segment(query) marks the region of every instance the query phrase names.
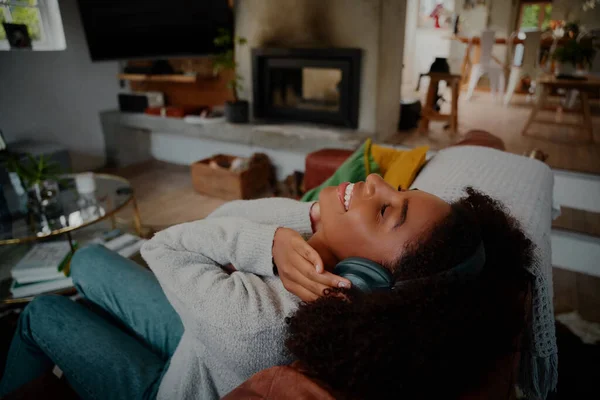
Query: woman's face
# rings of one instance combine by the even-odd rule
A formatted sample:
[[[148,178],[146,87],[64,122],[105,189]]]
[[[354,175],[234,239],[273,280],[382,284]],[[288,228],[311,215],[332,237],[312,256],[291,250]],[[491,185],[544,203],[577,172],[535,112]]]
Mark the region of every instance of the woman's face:
[[[450,205],[441,199],[431,194],[417,190],[399,191],[387,184],[379,175],[372,174],[367,177],[366,181],[353,184],[344,183],[336,187],[328,187],[321,192],[319,199],[321,219],[321,228],[324,240],[335,256],[340,260],[354,256],[366,258],[384,264],[392,263],[400,257],[405,244],[445,217],[451,210]]]

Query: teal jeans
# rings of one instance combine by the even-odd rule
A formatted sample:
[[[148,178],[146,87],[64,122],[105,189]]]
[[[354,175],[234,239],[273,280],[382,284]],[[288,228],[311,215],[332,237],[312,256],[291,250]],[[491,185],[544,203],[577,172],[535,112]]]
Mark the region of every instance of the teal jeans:
[[[170,304],[153,274],[137,264],[99,245],[93,245],[77,251],[71,263],[72,276],[77,289],[91,304],[91,308],[59,296],[42,296],[37,298],[26,307],[20,316],[16,332],[10,347],[4,376],[0,382],[0,398],[59,365],[69,383],[82,399],[155,399],[163,375],[183,333],[183,325],[178,315]]]

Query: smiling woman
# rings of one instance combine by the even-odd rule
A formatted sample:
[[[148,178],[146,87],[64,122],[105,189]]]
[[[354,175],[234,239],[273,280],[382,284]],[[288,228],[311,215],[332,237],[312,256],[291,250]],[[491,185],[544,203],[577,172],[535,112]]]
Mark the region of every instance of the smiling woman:
[[[379,175],[372,174],[367,177],[366,181],[353,184],[343,183],[337,187],[327,187],[321,193],[319,199],[321,219],[321,229],[310,241],[323,240],[338,260],[357,256],[369,259],[384,265],[392,265],[402,254],[404,246],[407,242],[423,233],[450,213],[451,208],[449,204],[434,195],[416,190],[408,191],[398,191],[386,183]]]
[[[392,290],[369,293],[343,288],[328,289],[326,295],[312,302],[302,303],[296,313],[288,319],[289,333],[286,344],[289,351],[299,360],[298,369],[319,382],[336,398],[458,398],[479,388],[486,374],[494,365],[519,347],[518,336],[527,322],[522,299],[532,280],[526,269],[533,261],[533,244],[524,234],[517,222],[499,202],[471,188],[467,188],[465,197],[450,204],[431,194],[420,191],[396,191],[377,176],[371,174],[365,182],[323,190],[320,197],[320,228],[308,242],[317,247],[329,247],[337,259],[358,256],[377,261],[393,274]],[[476,258],[480,264],[473,274],[462,267]]]
[[[81,398],[221,398],[255,373],[267,368],[291,363],[294,355],[308,374],[325,382],[337,398],[451,398],[477,384],[495,361],[514,350],[515,340],[525,323],[522,295],[528,287],[530,277],[525,269],[532,261],[532,243],[500,204],[484,194],[468,188],[463,199],[450,203],[423,191],[398,191],[374,174],[362,182],[323,189],[318,202],[305,203],[287,199],[265,199],[226,203],[205,219],[174,226],[158,233],[142,247],[142,254],[154,274],[97,245],[78,250],[71,263],[73,279],[81,295],[116,318],[114,324],[87,308],[63,298],[44,296],[37,298],[21,314],[0,387],[0,397],[31,381],[57,364]],[[356,256],[370,262],[352,265],[364,274],[377,261],[387,280],[380,291],[369,291],[334,268]],[[64,342],[64,329],[74,332],[69,341]],[[470,264],[477,268],[461,268]]]

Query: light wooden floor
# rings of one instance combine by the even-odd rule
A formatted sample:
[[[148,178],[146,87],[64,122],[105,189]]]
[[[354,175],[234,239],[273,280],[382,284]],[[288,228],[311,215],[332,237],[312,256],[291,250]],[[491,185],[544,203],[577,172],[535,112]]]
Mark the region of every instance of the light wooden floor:
[[[189,167],[162,162],[154,160],[140,164],[123,168],[107,169],[103,172],[113,173],[127,178],[133,186],[144,226],[154,231],[158,231],[173,225],[196,220],[204,218],[226,201],[219,199],[202,195],[194,191],[190,176]],[[125,218],[130,218],[132,210],[125,210],[120,217]]]
[[[595,131],[595,142],[591,144],[573,144],[582,133],[573,128],[566,128],[549,125],[533,124],[530,132],[540,138],[522,137],[521,132],[530,113],[532,105],[524,95],[515,95],[510,106],[506,107],[494,102],[489,92],[476,92],[471,100],[467,103],[464,90],[459,97],[459,134],[453,136],[443,129],[443,122],[432,122],[430,133],[421,135],[416,129],[408,132],[400,132],[389,139],[388,143],[412,146],[427,145],[436,150],[443,148],[458,140],[461,135],[472,129],[486,130],[503,139],[509,152],[523,154],[537,148],[549,155],[547,163],[553,168],[600,174],[600,108],[597,102],[592,104],[592,112]],[[403,91],[403,99],[418,98],[424,101],[423,92],[417,93],[405,87]],[[563,121],[579,121],[580,116],[562,114]],[[546,120],[556,118],[556,113],[545,111],[541,114]],[[449,104],[445,102],[442,112],[449,112]],[[450,99],[449,94],[444,97]]]

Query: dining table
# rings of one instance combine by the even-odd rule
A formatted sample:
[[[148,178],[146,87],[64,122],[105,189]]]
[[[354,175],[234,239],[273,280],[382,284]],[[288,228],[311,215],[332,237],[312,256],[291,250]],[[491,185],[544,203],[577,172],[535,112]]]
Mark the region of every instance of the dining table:
[[[533,136],[529,131],[533,123],[547,124],[570,127],[575,129],[580,134],[576,141],[571,138],[569,144],[590,144],[594,143],[593,127],[589,97],[590,94],[596,94],[600,93],[600,78],[592,75],[573,77],[556,77],[553,75],[547,74],[537,79],[537,83],[540,87],[536,102],[522,131],[522,136]],[[562,89],[567,92],[574,91],[578,94],[580,101],[580,105],[579,109],[570,109],[561,103],[557,106],[549,103],[549,97],[559,89]],[[579,123],[571,122],[562,120],[561,114],[564,112],[571,113],[579,113],[583,122]],[[539,113],[543,110],[561,111],[554,113],[554,119],[549,119],[539,118]],[[556,138],[549,138],[550,141],[557,142]]]
[[[481,38],[477,36],[453,35],[448,39],[460,42],[467,45],[461,67],[462,84],[467,84],[469,80],[472,66],[478,63],[481,55]],[[507,37],[497,36],[495,39],[495,45],[509,45],[513,46],[524,43],[524,40],[516,36]],[[554,38],[548,35],[542,37],[541,44],[541,49],[548,49],[554,44]],[[492,58],[500,65],[506,64],[493,55],[492,54]],[[509,66],[506,66],[506,72],[508,73]],[[562,41],[568,39],[562,39],[557,43],[561,43]]]

